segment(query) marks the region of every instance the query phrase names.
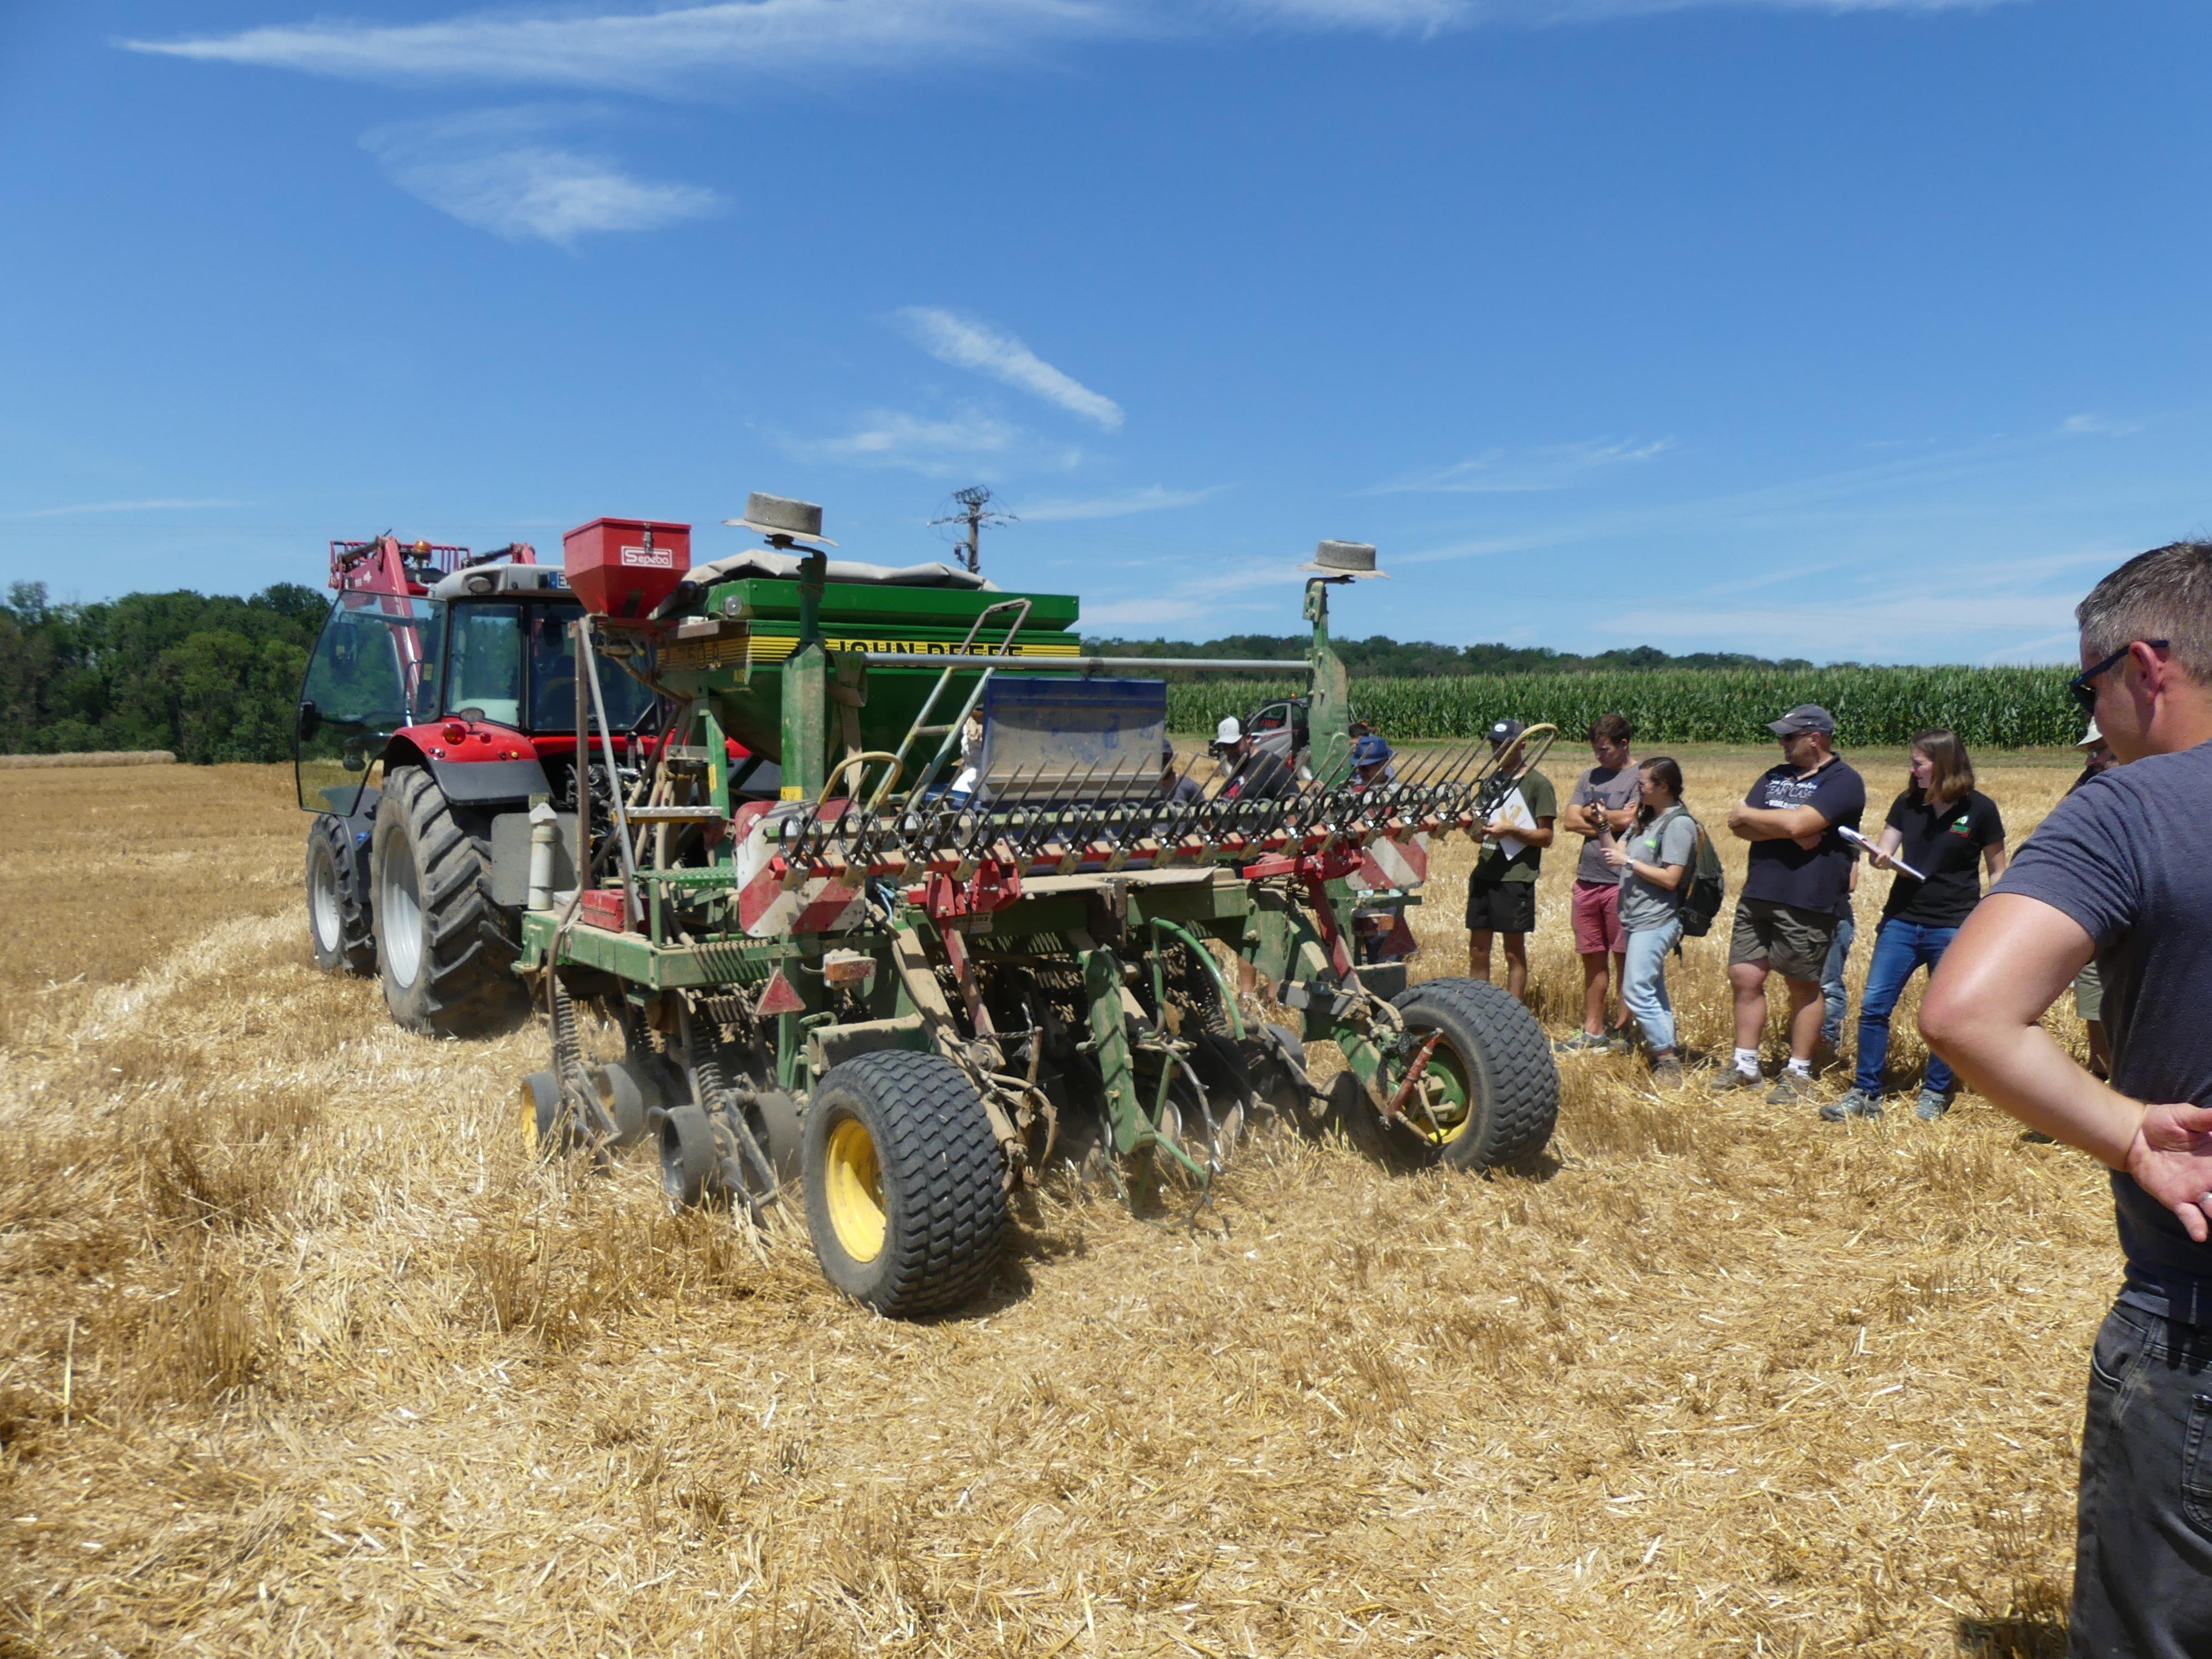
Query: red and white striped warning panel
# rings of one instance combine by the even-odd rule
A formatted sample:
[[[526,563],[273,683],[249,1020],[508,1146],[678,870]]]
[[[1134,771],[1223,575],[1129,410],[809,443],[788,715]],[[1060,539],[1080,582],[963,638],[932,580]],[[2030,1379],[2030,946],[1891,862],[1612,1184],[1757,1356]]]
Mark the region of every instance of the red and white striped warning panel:
[[[794,882],[778,867],[778,847],[771,838],[783,823],[804,817],[811,809],[803,802],[756,802],[744,805],[732,817],[732,830],[737,843],[739,919],[744,934],[752,938],[775,938],[797,933],[836,933],[859,926],[866,918],[866,906],[857,878],[808,874]],[[834,823],[848,803],[832,802],[823,808],[823,818]]]
[[[1430,837],[1425,832],[1417,832],[1402,841],[1379,838],[1364,848],[1361,868],[1346,877],[1347,885],[1355,890],[1415,888],[1426,884]]]

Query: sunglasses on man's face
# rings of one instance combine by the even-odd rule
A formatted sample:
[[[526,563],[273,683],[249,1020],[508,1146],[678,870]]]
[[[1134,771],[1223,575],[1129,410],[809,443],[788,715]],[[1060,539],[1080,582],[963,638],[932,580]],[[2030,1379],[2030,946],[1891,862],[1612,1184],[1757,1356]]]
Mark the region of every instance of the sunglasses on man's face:
[[[2169,640],[2160,639],[2130,642],[2069,680],[2068,689],[2084,716],[2094,719],[2099,694],[2096,682],[2100,677],[2128,656],[2136,643],[2143,643],[2159,650],[2170,647]]]

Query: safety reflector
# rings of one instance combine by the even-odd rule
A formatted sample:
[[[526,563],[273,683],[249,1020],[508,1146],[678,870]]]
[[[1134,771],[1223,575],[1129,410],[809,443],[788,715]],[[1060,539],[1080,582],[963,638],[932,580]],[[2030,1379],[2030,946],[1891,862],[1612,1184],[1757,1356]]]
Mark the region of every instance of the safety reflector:
[[[756,1009],[757,1014],[762,1017],[805,1012],[805,1004],[778,967],[763,990]]]

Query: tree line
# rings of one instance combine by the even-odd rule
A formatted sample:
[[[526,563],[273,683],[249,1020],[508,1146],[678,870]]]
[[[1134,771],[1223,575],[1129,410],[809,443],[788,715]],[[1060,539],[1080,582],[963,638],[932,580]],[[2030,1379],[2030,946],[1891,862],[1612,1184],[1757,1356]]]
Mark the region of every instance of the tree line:
[[[169,750],[187,763],[269,762],[289,759],[295,707],[307,658],[330,600],[303,584],[282,583],[247,598],[181,592],[131,594],[112,601],[53,605],[43,582],[15,583],[0,609],[0,753]]]

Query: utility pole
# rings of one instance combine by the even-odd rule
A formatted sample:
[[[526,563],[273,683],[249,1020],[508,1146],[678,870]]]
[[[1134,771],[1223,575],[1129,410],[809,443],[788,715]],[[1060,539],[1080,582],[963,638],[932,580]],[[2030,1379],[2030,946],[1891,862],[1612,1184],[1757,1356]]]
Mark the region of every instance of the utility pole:
[[[992,507],[993,492],[981,485],[964,488],[955,492],[945,505],[950,509],[930,521],[933,526],[966,524],[968,534],[964,542],[956,543],[969,572],[980,574],[980,532],[984,525],[1018,522],[1017,516]]]

